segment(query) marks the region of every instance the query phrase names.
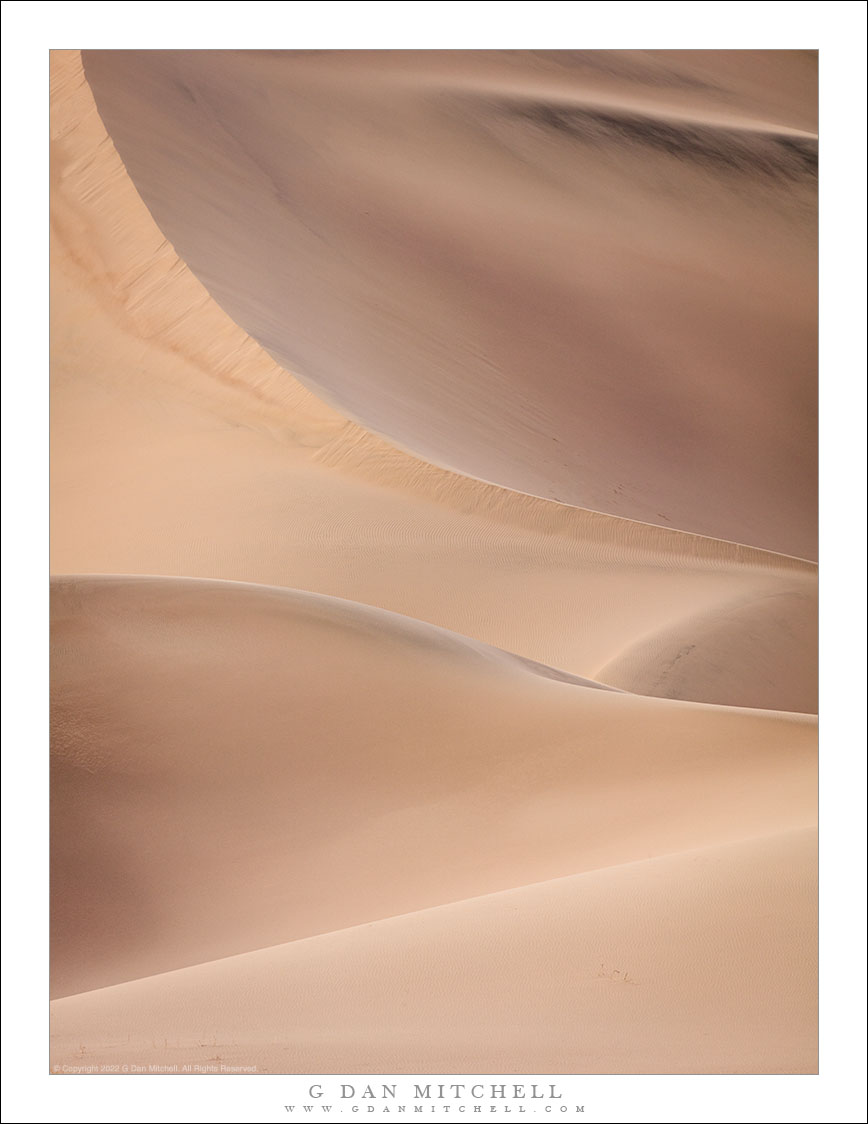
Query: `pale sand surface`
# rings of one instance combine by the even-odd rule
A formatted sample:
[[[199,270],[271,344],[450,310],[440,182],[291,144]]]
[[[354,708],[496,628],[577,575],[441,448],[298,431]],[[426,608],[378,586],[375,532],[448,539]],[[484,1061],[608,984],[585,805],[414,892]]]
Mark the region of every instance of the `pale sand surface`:
[[[431,626],[353,603],[280,589],[187,579],[57,578],[53,596],[54,988],[59,995],[532,881],[690,847],[814,823],[814,718],[648,699],[551,680],[511,657]]]
[[[815,834],[796,831],[616,866],[456,903],[59,1000],[52,1009],[52,1062],[61,1065],[253,1065],[277,1073],[816,1073]]]
[[[75,55],[56,53],[53,256],[52,572],[189,574],[309,589],[393,609],[594,679],[605,668],[619,687],[668,697],[811,712],[816,710],[816,567],[782,557],[532,499],[433,468],[387,445],[321,406],[227,319],[166,244],[132,187],[99,120]]]
[[[518,52],[323,52],[289,58],[280,52],[85,51],[84,66],[96,103],[130,175],[165,236],[222,307],[285,367],[351,417],[435,463],[518,490],[613,514],[805,557],[816,558],[816,135],[816,58],[805,52],[689,53],[597,52],[592,59]]]
[[[273,54],[87,53],[88,74],[149,214],[98,117],[77,52],[52,52],[52,552],[53,590],[53,994],[53,1063],[207,1064],[213,1056],[275,1072],[811,1072],[816,1068],[815,947],[816,566],[789,556],[813,554],[811,183],[803,173],[812,144],[810,53],[635,52],[442,57],[300,56],[297,68]],[[527,120],[528,104],[545,104],[548,133]],[[637,141],[637,115],[668,143]],[[675,160],[664,124],[691,150]]]

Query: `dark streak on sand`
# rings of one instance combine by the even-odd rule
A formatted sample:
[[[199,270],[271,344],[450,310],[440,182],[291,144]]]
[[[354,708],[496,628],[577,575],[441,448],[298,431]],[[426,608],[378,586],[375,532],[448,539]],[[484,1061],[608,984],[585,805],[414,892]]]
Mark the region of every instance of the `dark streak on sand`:
[[[817,176],[817,140],[790,134],[766,133],[719,126],[667,121],[638,114],[618,113],[552,103],[551,102],[506,102],[502,107],[508,114],[589,144],[616,141],[642,145],[675,158],[742,174],[757,174],[788,180]]]

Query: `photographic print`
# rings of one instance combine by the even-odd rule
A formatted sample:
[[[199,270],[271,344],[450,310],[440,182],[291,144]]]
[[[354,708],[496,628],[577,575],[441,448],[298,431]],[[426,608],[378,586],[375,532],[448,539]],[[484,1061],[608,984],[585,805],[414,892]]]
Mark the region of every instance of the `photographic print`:
[[[817,1072],[817,52],[813,50],[573,49],[67,49],[51,51],[51,1072],[62,1075],[319,1075],[299,1086],[316,1110],[389,1101],[536,1111],[563,1099],[558,1075],[812,1074]],[[434,1080],[440,1075],[493,1074],[476,1083]]]

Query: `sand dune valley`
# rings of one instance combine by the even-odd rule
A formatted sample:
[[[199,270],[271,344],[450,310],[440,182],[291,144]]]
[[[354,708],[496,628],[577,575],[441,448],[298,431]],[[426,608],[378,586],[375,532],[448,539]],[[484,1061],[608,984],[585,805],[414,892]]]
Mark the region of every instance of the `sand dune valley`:
[[[51,52],[52,499],[51,1064],[64,1068],[224,1065],[269,1073],[807,1074],[817,1072],[816,862],[817,650],[816,266],[817,56],[811,51],[81,51]]]

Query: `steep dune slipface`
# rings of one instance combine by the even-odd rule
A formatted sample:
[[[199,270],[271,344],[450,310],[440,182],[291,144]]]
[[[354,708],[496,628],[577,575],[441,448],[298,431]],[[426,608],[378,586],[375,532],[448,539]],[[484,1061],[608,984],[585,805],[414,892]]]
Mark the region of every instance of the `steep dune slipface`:
[[[107,577],[57,579],[53,599],[54,982],[58,994],[79,991],[523,883],[679,849],[813,824],[814,720],[790,715],[692,706],[601,690],[434,627],[349,602],[278,589],[206,581]]]
[[[815,59],[803,52],[565,52],[86,52],[85,71],[101,114],[129,173],[162,231],[221,306],[283,365],[346,414],[436,463],[522,491],[591,509],[810,558],[815,557]]]
[[[134,1059],[140,1065],[256,1066],[261,1073],[816,1073],[816,839],[810,830],[690,851],[520,888],[59,1000],[52,1007],[52,1061],[59,1064],[99,1064]]]
[[[307,589],[395,610],[586,677],[605,678],[638,692],[735,705],[813,711],[816,706],[816,568],[811,564],[525,496],[450,473],[412,457],[329,411],[283,371],[220,310],[163,238],[135,191],[95,110],[77,55],[58,51],[53,57],[52,340],[52,570],[56,573],[186,574]],[[678,659],[676,676],[665,667],[692,643],[690,660]]]
[[[272,1072],[814,1072],[816,1065],[815,720],[816,693],[814,523],[814,57],[811,52],[131,52],[84,52],[52,52],[52,572],[52,677],[52,991],[52,1063],[241,1064]]]

